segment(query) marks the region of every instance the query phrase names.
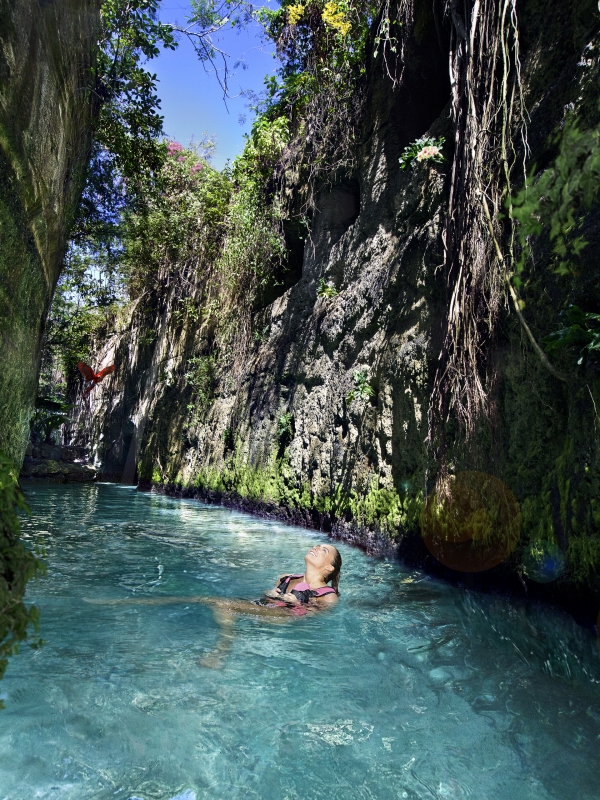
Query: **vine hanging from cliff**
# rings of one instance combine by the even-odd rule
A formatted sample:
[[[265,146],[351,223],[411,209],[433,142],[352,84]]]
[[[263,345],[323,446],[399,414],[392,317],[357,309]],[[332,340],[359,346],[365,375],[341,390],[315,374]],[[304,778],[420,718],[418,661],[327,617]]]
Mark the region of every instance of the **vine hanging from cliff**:
[[[406,63],[406,46],[409,36],[413,32],[415,0],[398,0],[394,5],[393,0],[384,0],[379,12],[376,22],[373,55],[376,60],[381,53],[381,64],[384,72],[391,80],[394,86],[400,84],[402,80]]]
[[[356,165],[357,138],[365,99],[366,54],[371,25],[377,14],[379,4],[370,0],[312,0],[306,3],[295,3],[288,0],[276,11],[264,11],[262,17],[268,37],[275,42],[282,65],[277,76],[267,80],[267,100],[257,108],[268,117],[288,116],[292,137],[283,154],[277,171],[283,184],[282,196],[286,197],[286,185],[304,186],[303,210],[314,208],[317,188],[336,174],[352,174]]]
[[[286,251],[282,227],[281,201],[270,190],[273,171],[289,141],[288,121],[284,116],[270,121],[264,117],[257,120],[242,154],[234,161],[231,177],[235,190],[232,195],[226,216],[226,233],[221,253],[216,263],[217,285],[213,288],[211,312],[218,321],[216,336],[223,366],[229,367],[229,380],[237,387],[246,365],[246,355],[252,339],[252,311],[276,280],[275,276],[285,262]]]
[[[494,377],[487,358],[504,292],[503,265],[493,259],[492,246],[483,199],[491,207],[493,219],[497,220],[504,196],[510,191],[511,173],[518,160],[514,142],[521,138],[522,156],[526,153],[526,113],[522,98],[516,0],[449,0],[445,8],[451,19],[450,60],[455,149],[451,175],[449,203],[444,233],[444,263],[448,300],[445,335],[434,382],[429,414],[429,440],[437,438],[444,452],[444,426],[450,413],[454,414],[468,437],[477,419],[488,411],[487,399]]]

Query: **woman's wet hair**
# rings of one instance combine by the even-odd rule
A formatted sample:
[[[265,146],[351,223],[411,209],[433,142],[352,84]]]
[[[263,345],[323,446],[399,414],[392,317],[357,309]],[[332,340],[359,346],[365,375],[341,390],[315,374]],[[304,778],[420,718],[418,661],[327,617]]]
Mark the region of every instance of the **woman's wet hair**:
[[[333,571],[327,575],[326,580],[331,583],[332,588],[337,592],[338,592],[339,581],[340,577],[340,573],[342,565],[342,560],[341,555],[336,548],[334,554],[332,562]]]

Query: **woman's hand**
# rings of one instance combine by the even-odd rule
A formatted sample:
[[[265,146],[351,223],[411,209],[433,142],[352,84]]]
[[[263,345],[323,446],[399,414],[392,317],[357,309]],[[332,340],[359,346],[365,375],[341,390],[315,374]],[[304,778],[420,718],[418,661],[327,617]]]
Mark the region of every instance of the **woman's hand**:
[[[291,592],[288,592],[282,595],[281,594],[281,599],[287,603],[293,605],[297,605],[301,604],[300,600]]]
[[[274,588],[264,592],[265,596],[270,598],[273,599],[281,599],[282,595],[281,596],[281,592],[278,588]]]

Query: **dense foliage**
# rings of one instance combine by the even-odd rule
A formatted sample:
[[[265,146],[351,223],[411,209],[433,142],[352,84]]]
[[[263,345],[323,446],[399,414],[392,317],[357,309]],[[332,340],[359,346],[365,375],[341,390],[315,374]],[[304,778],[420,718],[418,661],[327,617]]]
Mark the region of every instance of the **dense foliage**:
[[[112,156],[123,175],[134,176],[139,173],[141,162],[152,168],[160,157],[155,143],[162,130],[162,118],[159,113],[160,102],[156,93],[156,76],[143,67],[144,62],[157,56],[160,46],[172,49],[176,47],[172,26],[161,23],[158,18],[159,0],[104,0],[101,7],[102,36],[97,54],[97,89],[102,102],[96,138]]]
[[[318,183],[340,170],[351,173],[355,165],[355,148],[364,100],[364,82],[369,32],[379,5],[368,0],[345,0],[324,2],[316,0],[303,4],[287,1],[274,11],[265,10],[260,14],[268,37],[275,43],[281,63],[277,76],[266,79],[267,98],[257,109],[269,119],[284,116],[290,121],[291,143],[282,161],[282,170],[301,171],[308,188],[308,206],[313,204]]]
[[[121,268],[130,298],[134,299],[145,292],[164,288],[176,274],[179,288],[179,300],[183,303],[189,297],[190,275],[198,273],[207,274],[218,255],[224,234],[225,215],[231,193],[229,176],[210,167],[207,158],[211,148],[184,149],[179,143],[171,142],[166,147],[167,156],[154,184],[144,193],[138,206],[129,209],[123,214]]]
[[[189,14],[184,27],[159,21],[160,0],[104,0],[101,7],[101,35],[97,49],[95,84],[99,113],[85,187],[72,233],[72,244],[93,252],[102,269],[112,270],[121,235],[120,224],[123,213],[143,200],[155,186],[156,177],[165,162],[166,148],[162,140],[163,124],[156,87],[157,77],[146,65],[160,53],[160,48],[175,50],[182,36],[192,42],[200,62],[213,64],[222,54],[213,41],[213,35],[226,25],[240,24],[248,17],[249,5],[242,0],[191,0]],[[226,81],[227,61],[223,64]]]
[[[45,568],[38,552],[32,553],[19,539],[20,526],[18,512],[24,513],[28,510],[16,480],[16,471],[13,464],[4,454],[0,453],[0,679],[4,674],[9,657],[17,652],[20,644],[27,636],[28,628],[32,627],[36,633],[39,627],[39,611],[34,607],[25,605],[23,598],[27,583],[35,576],[43,573]],[[35,635],[31,642],[32,647],[38,646],[39,640]],[[0,709],[4,705],[0,699]]]
[[[527,260],[531,255],[531,237],[547,236],[552,245],[553,268],[557,274],[565,275],[578,272],[581,251],[587,245],[584,237],[579,234],[584,220],[584,214],[597,200],[600,187],[600,128],[581,131],[574,116],[569,116],[563,128],[553,139],[559,144],[559,154],[549,168],[538,174],[533,171],[525,186],[510,202],[512,217],[519,222],[518,234],[522,249],[522,257],[517,263],[518,273],[522,273]],[[517,274],[515,283],[520,284],[520,278]]]
[[[516,221],[517,240],[520,246],[520,256],[514,260],[514,272],[512,280],[516,287],[526,286],[531,277],[535,251],[545,247],[549,252],[548,266],[553,273],[563,279],[568,278],[573,287],[580,283],[582,268],[582,253],[588,243],[582,233],[588,211],[597,203],[600,190],[600,128],[581,130],[576,117],[570,113],[561,129],[551,137],[550,143],[558,147],[558,154],[550,166],[538,173],[534,166],[523,188],[506,202],[512,219]],[[585,367],[591,354],[595,356],[600,349],[598,326],[600,317],[596,311],[585,311],[572,302],[572,290],[564,286],[567,307],[559,312],[560,327],[542,340],[548,353],[566,348],[577,351],[579,365]]]
[[[161,164],[165,154],[158,141],[163,128],[159,99],[156,93],[156,76],[145,67],[145,63],[159,54],[161,47],[174,49],[177,45],[172,27],[161,23],[158,18],[159,0],[104,0],[101,7],[101,34],[97,48],[94,80],[98,111],[98,117],[84,191],[72,230],[73,243],[103,251],[114,245],[118,235],[119,215],[140,182],[150,180],[153,173]]]
[[[163,48],[175,49],[183,36],[192,42],[201,63],[213,63],[223,55],[214,43],[214,36],[224,25],[242,25],[249,17],[250,4],[231,0],[192,0],[185,27],[161,22],[158,15],[160,0],[105,0],[101,7],[101,30],[95,70],[95,84],[99,113],[85,187],[73,225],[71,241],[46,328],[40,387],[41,395],[52,400],[73,399],[79,382],[76,363],[89,358],[94,337],[113,323],[119,306],[133,299],[151,283],[157,287],[174,261],[190,264],[195,258],[213,260],[223,231],[218,228],[230,190],[228,178],[208,168],[202,177],[193,165],[209,153],[188,153],[188,167],[181,165],[162,137],[162,120],[155,76],[147,65]],[[150,255],[148,243],[153,240],[155,224],[166,224],[162,244]],[[193,227],[199,205],[203,208],[201,225]],[[184,231],[188,253],[176,240]],[[145,232],[137,243],[134,239],[141,228]],[[191,196],[192,202],[186,213],[183,206]],[[202,229],[198,242],[191,234]],[[188,197],[188,188],[199,189]]]
[[[212,168],[204,154],[171,141],[167,146],[167,157],[154,189],[144,198],[144,207],[125,214],[123,220],[123,252],[121,264],[129,297],[135,299],[145,293],[163,300],[169,295],[172,313],[183,322],[184,317],[213,326],[220,360],[232,360],[245,349],[251,338],[251,313],[257,299],[269,284],[277,267],[281,266],[285,253],[279,205],[269,192],[269,180],[276,162],[288,142],[287,121],[280,118],[272,122],[262,119],[255,125],[242,155],[235,160],[232,167],[220,172]]]
[[[587,312],[575,305],[570,305],[567,309],[563,310],[560,315],[561,327],[547,336],[542,340],[548,352],[568,347],[578,350],[578,364],[581,366],[585,365],[590,354],[600,352],[600,314]]]

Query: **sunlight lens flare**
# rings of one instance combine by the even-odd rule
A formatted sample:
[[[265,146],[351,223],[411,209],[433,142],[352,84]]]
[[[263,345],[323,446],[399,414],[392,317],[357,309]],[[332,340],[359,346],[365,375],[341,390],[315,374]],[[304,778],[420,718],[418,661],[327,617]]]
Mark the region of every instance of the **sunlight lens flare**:
[[[483,472],[466,471],[450,477],[427,498],[421,516],[421,528],[423,539],[428,549],[436,559],[446,566],[461,572],[478,572],[487,570],[503,562],[516,546],[520,536],[521,518],[519,505],[513,493],[501,480]]]
[[[523,568],[525,576],[534,582],[543,583],[549,583],[558,579],[565,569],[565,557],[561,550],[554,542],[545,541],[531,543],[523,555],[522,560]]]

